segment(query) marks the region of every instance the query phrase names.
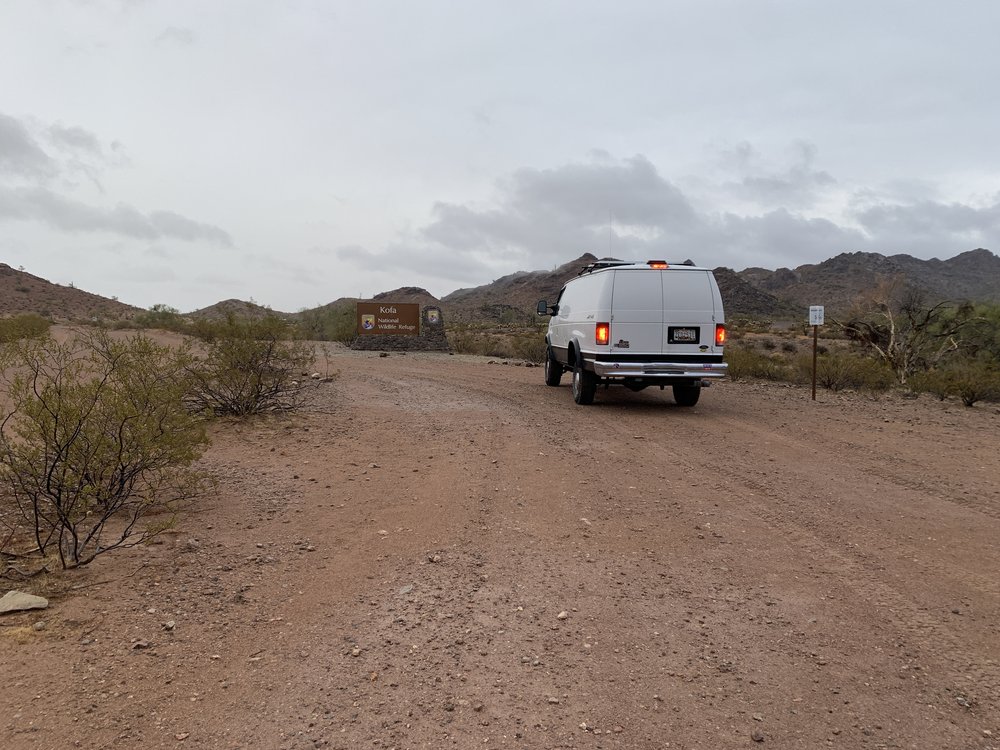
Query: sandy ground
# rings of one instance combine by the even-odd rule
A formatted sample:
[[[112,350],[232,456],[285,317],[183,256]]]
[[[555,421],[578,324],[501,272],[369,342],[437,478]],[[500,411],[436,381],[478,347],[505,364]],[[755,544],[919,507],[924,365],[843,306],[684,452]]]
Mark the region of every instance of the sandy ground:
[[[543,386],[541,370],[442,355],[360,355],[341,351],[319,366],[340,370],[337,380],[317,387],[306,409],[292,417],[218,425],[204,463],[220,489],[159,543],[101,558],[87,569],[35,580],[28,586],[52,597],[50,609],[0,619],[0,748],[704,748],[1000,748],[1000,417],[995,407],[822,393],[814,404],[805,388],[725,382],[709,389],[695,409],[676,408],[668,392],[599,391],[594,407],[575,406],[568,389]]]

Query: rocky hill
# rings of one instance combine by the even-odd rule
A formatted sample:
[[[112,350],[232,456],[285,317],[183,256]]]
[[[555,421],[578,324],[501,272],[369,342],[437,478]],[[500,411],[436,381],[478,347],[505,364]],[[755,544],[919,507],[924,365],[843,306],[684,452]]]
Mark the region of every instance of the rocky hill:
[[[583,267],[597,260],[596,256],[587,253],[550,271],[518,272],[498,279],[489,284],[473,288],[459,289],[441,299],[446,321],[471,323],[476,322],[529,324],[536,319],[535,308],[539,299],[553,300],[565,282],[579,274]]]
[[[795,314],[799,307],[788,301],[783,300],[756,286],[739,273],[725,267],[718,267],[713,272],[719,286],[725,309],[729,318],[736,316],[763,317],[777,317]]]
[[[267,307],[251,302],[235,299],[228,299],[215,304],[186,314],[186,317],[195,319],[218,320],[224,320],[230,316],[240,319],[258,320],[273,315],[287,319],[294,317],[293,314],[274,311]]]
[[[56,284],[0,262],[0,316],[9,316],[27,313],[35,313],[56,321],[87,321],[95,318],[106,319],[130,319],[142,311],[138,308],[72,287]]]
[[[969,300],[987,302],[1000,302],[1000,257],[982,248],[966,252],[944,261],[938,259],[922,260],[903,254],[889,256],[864,252],[844,253],[818,264],[805,264],[794,269],[782,268],[772,271],[760,268],[749,268],[737,274],[746,282],[784,302],[793,304],[799,310],[813,304],[821,304],[833,311],[846,311],[862,293],[870,289],[881,279],[904,276],[909,285],[922,289],[930,301],[950,300],[954,301]]]

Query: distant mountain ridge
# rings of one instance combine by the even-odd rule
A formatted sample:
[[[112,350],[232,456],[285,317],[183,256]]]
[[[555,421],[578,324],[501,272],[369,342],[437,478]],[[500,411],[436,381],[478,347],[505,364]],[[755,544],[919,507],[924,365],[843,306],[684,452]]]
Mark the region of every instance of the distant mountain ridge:
[[[867,252],[845,252],[820,263],[778,269],[748,268],[738,272],[724,267],[714,268],[728,315],[788,319],[801,316],[809,305],[824,305],[830,314],[847,312],[862,293],[873,288],[880,279],[903,276],[910,285],[922,289],[928,302],[949,300],[1000,303],[1000,257],[981,247],[944,260],[922,260],[903,254],[888,256]],[[528,324],[537,319],[534,312],[537,299],[553,300],[562,286],[598,257],[586,253],[551,270],[519,271],[478,287],[458,289],[439,300],[421,287],[407,286],[375,295],[369,300],[441,306],[447,324]],[[0,263],[0,316],[32,312],[63,320],[130,319],[143,310],[77,289],[58,285]],[[255,303],[231,299],[187,314],[192,318],[259,317],[272,313],[291,320],[331,310],[345,315],[359,299],[346,297],[299,313],[281,313]]]
[[[922,290],[929,301],[955,301],[1000,302],[1000,257],[981,247],[943,261],[938,259],[922,260],[903,254],[888,256],[867,252],[842,253],[819,264],[805,264],[794,269],[782,268],[772,271],[760,268],[748,268],[738,274],[745,281],[780,300],[800,307],[821,304],[837,311],[846,311],[862,293],[872,288],[880,278],[903,276],[910,285]]]

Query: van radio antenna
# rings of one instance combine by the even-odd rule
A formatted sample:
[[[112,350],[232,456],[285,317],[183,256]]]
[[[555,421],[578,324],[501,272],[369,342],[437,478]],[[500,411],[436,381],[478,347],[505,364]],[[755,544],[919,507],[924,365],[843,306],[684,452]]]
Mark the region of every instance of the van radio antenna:
[[[613,215],[611,210],[609,208],[608,212],[609,216],[609,244],[608,255],[610,258],[613,254],[612,248],[613,230]]]

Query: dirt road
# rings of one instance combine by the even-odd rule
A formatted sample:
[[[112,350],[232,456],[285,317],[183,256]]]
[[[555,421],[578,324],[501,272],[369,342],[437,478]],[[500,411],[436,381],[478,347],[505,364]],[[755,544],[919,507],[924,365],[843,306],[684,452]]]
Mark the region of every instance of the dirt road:
[[[88,569],[37,583],[54,599],[50,610],[0,620],[0,745],[4,748],[600,748],[1000,748],[1000,417],[995,407],[822,393],[814,404],[804,388],[736,383],[717,384],[693,410],[675,407],[668,392],[599,391],[594,407],[574,406],[567,387],[546,388],[540,370],[439,355],[358,355],[340,352],[329,361],[340,377],[318,388],[305,412],[290,418],[219,426],[204,464],[219,480],[219,493],[159,544],[101,559]]]

